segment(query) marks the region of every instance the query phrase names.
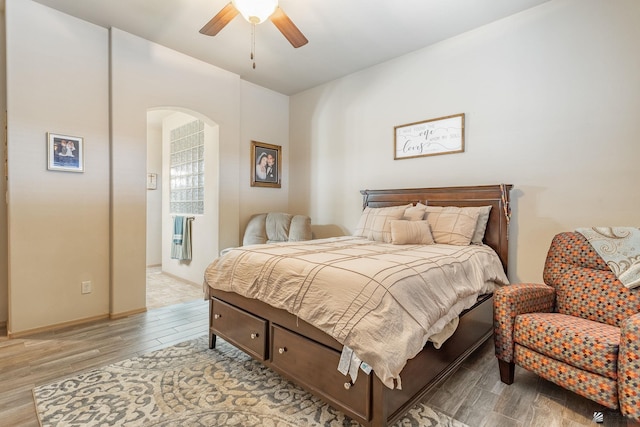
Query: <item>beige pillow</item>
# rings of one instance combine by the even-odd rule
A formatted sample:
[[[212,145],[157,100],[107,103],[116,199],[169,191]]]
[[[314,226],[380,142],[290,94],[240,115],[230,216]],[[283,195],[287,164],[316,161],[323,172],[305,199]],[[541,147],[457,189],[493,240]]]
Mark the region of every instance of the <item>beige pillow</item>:
[[[390,220],[391,236],[391,243],[398,245],[413,244],[423,244],[425,245],[434,244],[429,222],[427,221]]]
[[[427,206],[419,202],[414,206],[412,206],[406,209],[404,215],[404,220],[413,221],[423,221]]]
[[[474,233],[471,239],[471,243],[476,244],[482,244],[487,225],[490,212],[492,205],[476,207],[447,207],[451,211],[459,210],[472,213],[474,212],[478,212],[478,219],[475,228]],[[431,211],[441,211],[444,207],[433,206],[429,206]]]
[[[391,243],[391,238],[390,221],[401,219],[404,215],[405,210],[413,205],[409,204],[408,205],[379,208],[374,208],[366,207],[362,213],[353,235],[360,237],[365,237],[371,240],[382,242]]]
[[[436,207],[428,206],[427,209],[426,217],[431,227],[432,234],[435,242],[441,244],[464,245],[469,245],[474,234],[479,214],[478,210],[467,210],[457,207]]]

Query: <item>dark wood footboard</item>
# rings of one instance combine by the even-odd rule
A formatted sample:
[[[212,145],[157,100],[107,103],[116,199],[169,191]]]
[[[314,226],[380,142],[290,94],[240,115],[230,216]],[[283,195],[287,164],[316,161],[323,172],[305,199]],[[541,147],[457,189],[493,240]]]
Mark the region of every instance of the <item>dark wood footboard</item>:
[[[342,347],[336,340],[285,311],[277,309],[259,301],[248,299],[234,293],[212,290],[210,330],[210,347],[215,347],[216,336],[220,336],[287,378],[293,381],[365,426],[385,426],[394,423],[409,409],[423,398],[429,390],[453,373],[468,356],[492,335],[492,295],[486,295],[480,298],[475,306],[461,314],[459,327],[451,338],[439,349],[435,349],[431,343],[427,343],[422,352],[408,362],[401,374],[403,390],[386,388],[374,374],[368,376],[361,374],[355,384],[336,370]]]

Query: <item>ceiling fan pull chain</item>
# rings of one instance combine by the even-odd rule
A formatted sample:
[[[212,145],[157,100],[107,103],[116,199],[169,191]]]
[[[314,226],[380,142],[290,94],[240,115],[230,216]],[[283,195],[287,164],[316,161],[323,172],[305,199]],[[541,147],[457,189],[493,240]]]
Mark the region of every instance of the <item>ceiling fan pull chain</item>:
[[[256,67],[255,60],[255,30],[256,26],[255,23],[252,23],[252,32],[251,51],[251,59],[253,62],[253,69],[257,68]]]

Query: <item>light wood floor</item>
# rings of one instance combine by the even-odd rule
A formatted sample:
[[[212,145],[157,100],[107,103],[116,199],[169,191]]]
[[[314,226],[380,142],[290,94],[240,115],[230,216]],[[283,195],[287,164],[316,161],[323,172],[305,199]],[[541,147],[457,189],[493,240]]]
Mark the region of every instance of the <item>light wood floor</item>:
[[[493,339],[490,339],[469,358],[459,370],[427,396],[429,406],[439,410],[472,427],[552,427],[604,426],[611,427],[638,426],[629,422],[617,411],[613,411],[553,384],[528,371],[516,366],[515,381],[511,386],[500,382],[497,360],[494,353]],[[595,411],[604,412],[604,424],[596,424],[592,419]]]
[[[15,339],[0,338],[0,426],[38,426],[31,388],[83,371],[109,364],[206,334],[208,307],[206,301],[196,300],[190,302],[153,309],[148,312],[112,321],[106,320]],[[521,369],[517,369],[515,383],[508,387],[499,381],[497,363],[493,353],[493,345],[491,339],[475,353],[458,371],[426,397],[430,406],[450,415],[472,427],[596,426],[591,420],[594,411],[603,410],[599,405],[568,392]],[[605,410],[605,426],[625,426],[626,422],[616,412]]]
[[[14,339],[0,338],[0,426],[38,426],[32,391],[34,386],[48,383],[79,372],[106,365],[207,334],[208,304],[203,299],[154,309],[147,312],[116,320],[105,320]]]

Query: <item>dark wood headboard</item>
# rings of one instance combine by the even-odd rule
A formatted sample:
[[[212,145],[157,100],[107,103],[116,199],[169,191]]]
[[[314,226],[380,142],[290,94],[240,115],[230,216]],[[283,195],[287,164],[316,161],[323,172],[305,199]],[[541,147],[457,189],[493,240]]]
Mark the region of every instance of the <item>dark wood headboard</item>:
[[[509,195],[512,185],[507,183],[497,185],[469,186],[430,188],[373,190],[362,190],[363,200],[363,209],[368,206],[373,208],[391,206],[411,203],[415,204],[419,202],[433,206],[492,206],[485,234],[484,242],[495,250],[502,262],[505,272],[507,271],[508,261],[508,231],[510,214]]]

